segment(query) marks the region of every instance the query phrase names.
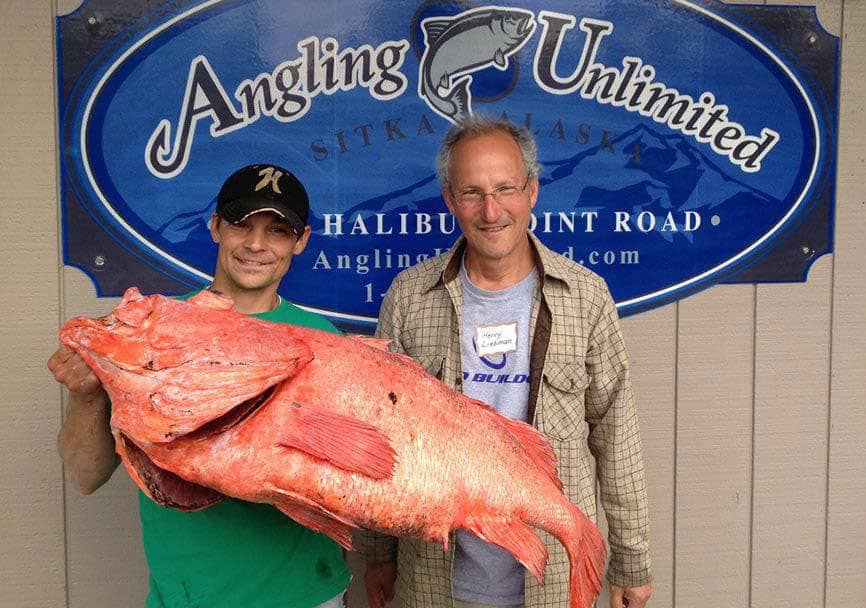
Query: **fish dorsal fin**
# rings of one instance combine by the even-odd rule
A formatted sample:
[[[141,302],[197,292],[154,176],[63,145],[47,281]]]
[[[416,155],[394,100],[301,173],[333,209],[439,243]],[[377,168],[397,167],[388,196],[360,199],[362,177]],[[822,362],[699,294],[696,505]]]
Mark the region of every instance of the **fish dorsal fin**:
[[[452,20],[449,18],[431,18],[423,21],[422,28],[426,35],[426,40],[428,45],[433,45],[441,36],[444,31],[452,24]]]
[[[290,419],[280,438],[279,445],[301,451],[349,472],[359,473],[375,479],[383,479],[391,477],[396,458],[394,451],[381,430],[359,419],[316,405],[294,403],[287,415]]]
[[[140,297],[140,293],[138,298],[127,298],[125,295],[123,300],[113,313],[116,319],[129,326],[134,327],[141,327],[152,312],[156,303],[161,296]],[[126,293],[129,294],[129,289]]]
[[[389,351],[388,346],[394,340],[383,338],[375,338],[362,335],[353,334],[346,336],[349,339],[354,340],[372,348],[385,352],[391,357],[406,364],[411,365],[426,372],[423,366],[409,356],[401,353]]]
[[[230,298],[204,288],[202,291],[188,299],[187,302],[200,306],[216,310],[231,310],[233,306],[233,300]]]
[[[121,306],[131,302],[140,300],[144,297],[136,286],[131,286],[125,291],[120,304]]]
[[[392,352],[388,351],[388,355],[396,360],[420,370],[426,372],[424,366],[419,363],[411,357],[402,353]]]
[[[525,450],[541,471],[555,483],[561,491],[562,483],[557,474],[557,463],[556,456],[549,442],[540,432],[530,425],[522,421],[508,418],[500,414],[487,404],[477,400],[469,399],[476,405],[488,410],[496,415],[500,423],[504,425],[511,434]]]
[[[392,341],[391,339],[383,338],[378,338],[356,334],[352,334],[347,336],[350,339],[354,340],[378,350],[388,351],[388,346]]]
[[[562,483],[558,476],[556,456],[550,444],[542,434],[530,425],[518,420],[505,418],[505,424],[509,430],[518,440],[541,471],[553,481],[560,490],[562,490]]]

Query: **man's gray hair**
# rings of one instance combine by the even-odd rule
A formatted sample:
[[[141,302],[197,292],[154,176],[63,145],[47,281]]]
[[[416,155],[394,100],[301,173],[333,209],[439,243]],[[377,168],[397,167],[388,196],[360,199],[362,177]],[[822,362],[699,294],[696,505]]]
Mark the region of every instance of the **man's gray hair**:
[[[519,147],[527,176],[530,180],[538,177],[541,171],[541,166],[538,162],[536,145],[533,137],[528,129],[515,125],[507,120],[481,114],[473,114],[451,128],[446,135],[441,144],[436,159],[436,172],[440,187],[443,191],[449,189],[451,185],[449,170],[452,148],[462,139],[466,137],[475,137],[495,132],[502,132],[512,137]]]

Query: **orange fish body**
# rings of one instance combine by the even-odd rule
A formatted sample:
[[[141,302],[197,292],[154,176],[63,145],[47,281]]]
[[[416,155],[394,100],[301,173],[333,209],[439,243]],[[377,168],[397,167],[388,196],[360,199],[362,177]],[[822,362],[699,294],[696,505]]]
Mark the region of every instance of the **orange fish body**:
[[[570,607],[589,607],[600,589],[605,547],[598,529],[562,492],[552,449],[539,432],[445,386],[409,358],[386,351],[382,340],[339,335],[291,325],[269,323],[230,311],[232,301],[206,291],[185,302],[154,296],[143,297],[132,287],[114,313],[100,320],[73,318],[61,331],[61,340],[79,353],[99,375],[112,400],[112,427],[118,451],[129,473],[146,494],[163,505],[190,511],[208,506],[227,496],[274,505],[299,523],[326,534],[350,550],[352,531],[362,527],[390,534],[447,544],[450,530],[462,528],[509,551],[541,581],[548,553],[530,525],[546,530],[564,544],[571,562]]]

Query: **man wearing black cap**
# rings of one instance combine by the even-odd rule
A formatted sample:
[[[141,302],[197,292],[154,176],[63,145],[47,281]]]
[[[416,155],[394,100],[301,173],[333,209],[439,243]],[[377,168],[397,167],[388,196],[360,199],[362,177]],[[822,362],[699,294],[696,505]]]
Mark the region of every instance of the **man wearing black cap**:
[[[150,572],[150,589],[146,604],[149,608],[231,607],[338,608],[350,577],[338,545],[323,535],[300,526],[270,506],[229,499],[202,511],[187,513],[161,507],[139,492],[139,503],[144,547]],[[302,325],[328,331],[338,331],[327,320],[283,300],[276,291],[294,256],[303,252],[311,232],[307,222],[309,203],[304,187],[291,172],[273,165],[250,165],[232,174],[221,188],[210,224],[211,235],[218,248],[213,284],[208,288],[234,298],[234,310],[270,321]],[[98,379],[75,353],[61,345],[48,362],[57,380],[69,389],[68,413],[58,439],[58,448],[69,475],[79,490],[88,495],[107,482],[119,463],[109,425],[110,405]]]
[[[275,308],[281,303],[276,289],[289,268],[292,256],[301,253],[306,246],[311,230],[306,223],[309,212],[309,204],[306,190],[293,174],[279,167],[264,165],[251,165],[236,172],[226,180],[218,195],[216,209],[210,224],[212,238],[219,246],[214,281],[211,288],[231,296],[235,301],[235,310],[248,314],[262,313]]]

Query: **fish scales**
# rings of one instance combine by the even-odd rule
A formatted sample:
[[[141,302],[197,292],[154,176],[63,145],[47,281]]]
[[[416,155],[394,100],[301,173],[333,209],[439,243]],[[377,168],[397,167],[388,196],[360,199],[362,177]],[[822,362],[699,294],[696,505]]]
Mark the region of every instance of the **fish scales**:
[[[502,417],[491,408],[447,387],[409,358],[386,351],[383,340],[342,336],[307,328],[263,322],[231,311],[231,301],[206,291],[184,302],[157,296],[144,296],[130,287],[114,314],[99,320],[72,318],[61,331],[61,340],[80,354],[101,378],[112,400],[112,427],[118,451],[132,477],[147,495],[163,505],[190,511],[207,506],[226,496],[272,504],[300,523],[328,535],[348,549],[355,529],[365,528],[447,544],[449,531],[461,527],[512,552],[540,581],[548,555],[531,525],[551,532],[566,548],[570,558],[570,607],[588,607],[599,591],[606,547],[598,530],[562,493],[552,450],[544,438],[528,425]],[[219,384],[220,395],[211,390],[210,377]]]

